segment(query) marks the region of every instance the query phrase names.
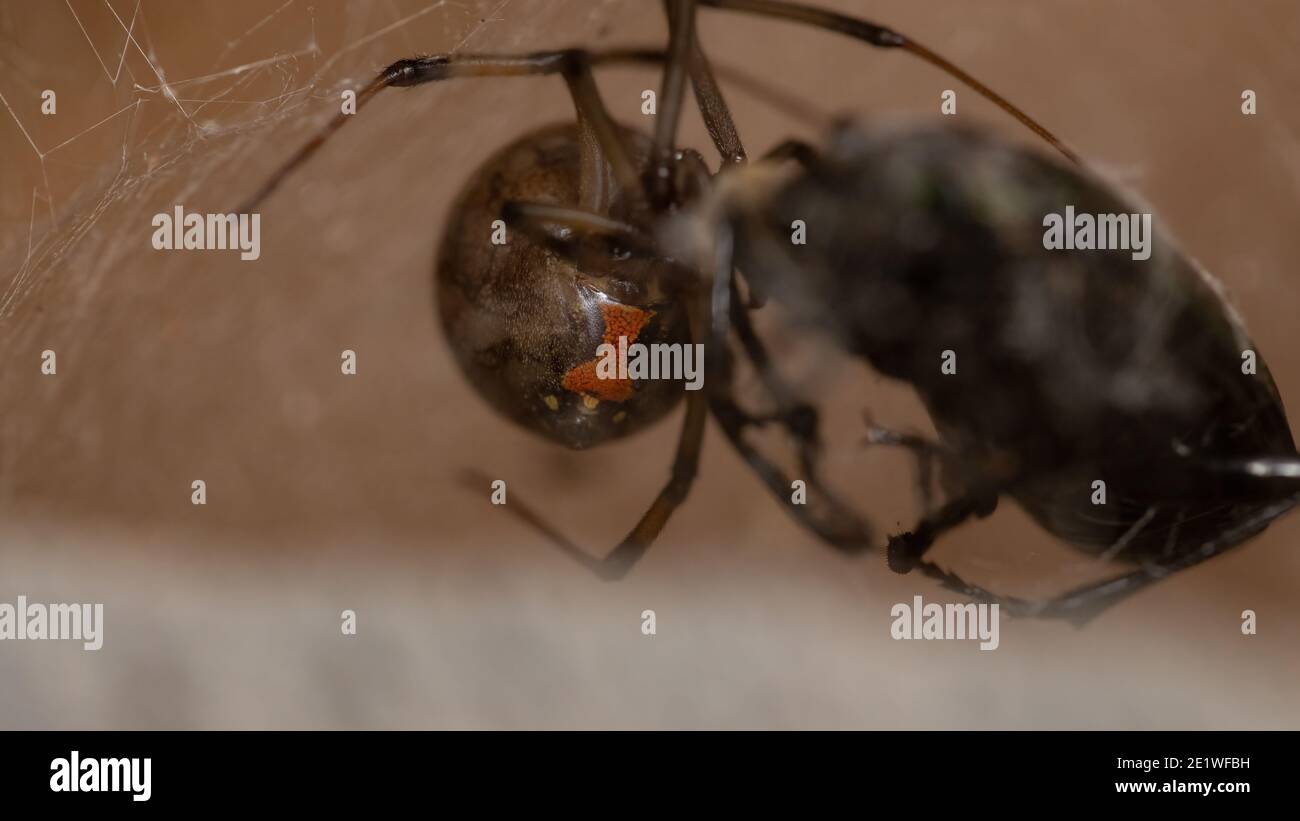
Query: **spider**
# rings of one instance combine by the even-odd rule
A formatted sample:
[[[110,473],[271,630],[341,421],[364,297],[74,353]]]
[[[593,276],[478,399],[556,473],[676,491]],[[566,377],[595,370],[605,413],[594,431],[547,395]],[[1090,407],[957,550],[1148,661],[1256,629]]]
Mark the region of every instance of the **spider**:
[[[786,0],[666,0],[668,49],[563,50],[517,55],[438,55],[398,60],[357,94],[357,111],[383,89],[468,77],[560,75],[570,92],[577,119],[521,137],[485,163],[461,194],[444,235],[436,274],[440,318],[461,368],[483,397],[506,417],[551,440],[580,449],[622,436],[660,420],[681,397],[680,383],[602,384],[590,379],[589,360],[611,335],[706,344],[706,390],[690,393],[669,480],[625,539],[600,559],[582,551],[517,499],[507,506],[602,578],[622,578],[643,556],[693,486],[708,414],[765,485],[802,524],[838,550],[861,551],[871,545],[871,528],[820,481],[818,413],[783,381],[748,315],[770,295],[802,322],[832,328],[847,351],[916,388],[941,433],[936,443],[871,427],[870,441],[907,447],[916,454],[926,509],[917,527],[889,539],[889,565],[900,573],[916,568],[969,597],[1004,604],[1015,614],[1086,619],[1127,594],[1247,540],[1295,503],[1300,466],[1276,389],[1263,363],[1254,379],[1233,380],[1228,361],[1250,343],[1210,280],[1160,236],[1150,268],[1111,254],[1051,254],[1041,244],[1043,214],[1069,201],[1120,214],[1130,210],[1053,133],[942,56],[885,26]],[[751,164],[695,30],[698,5],[804,24],[919,57],[961,81],[1020,121],[1065,159],[1063,163],[969,130],[936,126],[866,130],[847,124],[836,127],[823,149],[791,139]],[[1087,552],[1140,566],[1129,573],[1040,603],[999,596],[933,564],[924,555],[940,534],[974,516],[988,516],[1004,494],[1015,499],[1048,531]],[[663,65],[652,135],[615,124],[594,84],[593,69],[618,62]],[[796,445],[809,504],[790,504],[791,477],[747,439],[749,429],[770,424],[783,426]],[[715,174],[698,152],[674,145],[688,80],[721,165]],[[759,416],[742,408],[732,393],[732,334],[775,410]],[[350,118],[340,113],[285,163],[241,210],[252,211]],[[1116,502],[1099,513],[1088,506],[1087,489],[1095,479],[1114,485]],[[939,466],[948,500],[933,506],[928,485]],[[810,227],[807,243],[794,246],[785,235],[795,219]],[[938,351],[963,355],[960,371],[940,371]],[[488,240],[495,220],[517,236],[498,246]]]

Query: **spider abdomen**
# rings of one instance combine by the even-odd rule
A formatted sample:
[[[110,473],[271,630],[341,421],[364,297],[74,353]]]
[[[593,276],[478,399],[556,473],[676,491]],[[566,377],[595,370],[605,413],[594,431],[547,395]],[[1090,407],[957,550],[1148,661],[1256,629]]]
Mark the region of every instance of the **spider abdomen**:
[[[681,380],[603,378],[596,368],[598,348],[607,343],[617,347],[621,336],[628,344],[683,343],[688,336],[684,310],[675,301],[640,296],[612,270],[586,269],[501,223],[503,207],[511,200],[576,205],[580,197],[580,150],[578,126],[569,124],[541,129],[511,143],[481,166],[460,193],[448,220],[437,263],[436,284],[438,311],[442,327],[463,374],[493,408],[514,422],[570,448],[584,448],[637,431],[663,417],[683,395]],[[627,130],[624,137],[644,156],[646,138]],[[608,207],[617,214],[623,204],[614,201]]]

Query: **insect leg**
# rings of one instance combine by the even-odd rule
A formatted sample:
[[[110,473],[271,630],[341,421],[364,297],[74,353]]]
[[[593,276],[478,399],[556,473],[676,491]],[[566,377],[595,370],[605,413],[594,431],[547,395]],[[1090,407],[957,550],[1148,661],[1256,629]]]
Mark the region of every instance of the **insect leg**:
[[[871,541],[871,529],[846,505],[824,488],[816,468],[811,443],[799,441],[800,457],[810,492],[806,504],[791,504],[792,480],[781,468],[768,459],[745,439],[744,429],[762,422],[739,408],[731,397],[717,394],[711,398],[711,406],[715,418],[732,445],[788,512],[818,537],[837,549],[856,552],[868,548]]]
[[[1054,135],[1027,114],[972,76],[943,57],[898,32],[874,23],[795,2],[780,0],[699,0],[700,4],[721,9],[772,17],[800,23],[836,32],[881,48],[897,48],[909,52],[959,80],[1018,120],[1072,161],[1079,162],[1079,158]]]
[[[744,188],[732,188],[717,212],[714,228],[715,243],[712,351],[717,355],[710,372],[710,402],[714,417],[731,443],[754,472],[794,518],[827,543],[841,550],[856,551],[870,547],[871,528],[823,485],[817,464],[820,450],[817,409],[796,397],[777,371],[740,298],[732,252],[733,230],[727,218],[731,211],[725,200],[729,197],[745,198]],[[792,481],[785,471],[756,449],[745,437],[746,429],[772,422],[780,422],[796,442],[801,470],[810,492],[804,504],[791,504]],[[726,339],[732,326],[745,353],[777,411],[764,417],[750,414],[738,405],[731,390],[729,349]],[[776,160],[793,155],[813,158],[816,150],[792,139],[763,158]],[[751,289],[751,307],[755,292]]]
[[[1296,504],[1300,497],[1293,497],[1264,506],[1241,523],[1215,538],[1202,544],[1199,549],[1173,558],[1165,558],[1147,565],[1136,571],[1108,580],[1078,588],[1058,597],[1032,605],[1026,614],[1046,618],[1063,618],[1081,626],[1109,607],[1147,586],[1180,571],[1187,569],[1242,544]]]
[[[1191,552],[1153,562],[1127,574],[1076,588],[1060,596],[1037,602],[996,595],[980,587],[967,583],[955,574],[944,570],[930,562],[922,560],[917,565],[926,575],[939,580],[948,588],[979,601],[1001,604],[1011,615],[1020,617],[1061,618],[1081,627],[1111,606],[1151,584],[1223,553],[1243,543],[1300,502],[1300,494],[1263,506],[1240,523]]]
[[[592,138],[583,141],[583,180],[602,169],[593,169],[593,157],[601,157],[610,165],[620,186],[632,196],[642,196],[642,184],[637,171],[597,90],[591,71],[592,59],[601,59],[581,50],[569,49],[521,55],[446,54],[399,60],[382,71],[356,96],[356,112],[380,91],[389,87],[406,87],[450,79],[473,77],[509,77],[560,74],[568,85],[580,122]],[[340,128],[356,115],[339,113],[281,166],[239,210],[245,212],[252,211],[276,189],[290,173],[307,160]]]
[[[838,499],[822,482],[818,465],[820,454],[819,419],[816,407],[797,399],[776,369],[765,346],[753,327],[747,310],[740,303],[734,281],[732,287],[732,319],[743,350],[758,374],[760,382],[779,410],[769,419],[758,418],[742,410],[730,395],[715,394],[712,401],[715,417],[732,444],[783,505],[804,525],[829,544],[843,550],[862,550],[870,545],[871,530],[850,507]],[[792,481],[782,470],[751,446],[744,437],[744,428],[779,420],[796,442],[800,468],[812,493],[806,505],[789,504]]]
[[[1172,554],[1167,548],[1165,557],[1129,574],[1073,590],[1059,597],[1035,605],[1031,615],[1069,619],[1081,625],[1115,603],[1154,582],[1207,560],[1242,543],[1300,502],[1300,456],[1269,456],[1261,458],[1202,462],[1199,468],[1229,483],[1214,500],[1219,501],[1226,495],[1247,499],[1270,499],[1241,522],[1190,553]]]
[[[981,603],[996,604],[1012,615],[1021,616],[1030,615],[1034,605],[1027,601],[1017,598],[995,594],[979,586],[967,582],[955,573],[944,569],[929,560],[921,559],[915,565],[925,576],[938,580],[946,588]]]
[[[733,233],[731,225],[722,219],[715,227],[711,351],[715,355],[709,371],[710,402],[715,418],[735,449],[795,518],[829,544],[842,550],[857,551],[870,547],[871,530],[852,510],[824,489],[816,464],[818,447],[816,410],[806,403],[798,402],[775,369],[740,300],[735,280]],[[813,492],[803,505],[788,504],[787,499],[793,488],[789,477],[748,442],[744,435],[744,428],[774,420],[781,421],[798,442],[801,467]],[[746,413],[736,403],[731,393],[729,349],[727,343],[730,327],[733,321],[743,348],[759,375],[760,380],[779,409],[771,419],[763,420]]]

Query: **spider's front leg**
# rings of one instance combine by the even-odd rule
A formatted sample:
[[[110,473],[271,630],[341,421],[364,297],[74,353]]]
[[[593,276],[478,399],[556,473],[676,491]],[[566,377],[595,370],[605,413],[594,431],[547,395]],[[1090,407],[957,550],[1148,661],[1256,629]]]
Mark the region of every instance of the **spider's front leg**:
[[[381,90],[391,87],[408,87],[457,78],[536,76],[559,74],[564,78],[573,100],[579,124],[587,138],[583,140],[584,172],[589,170],[595,179],[599,170],[598,162],[607,163],[624,193],[634,197],[644,196],[640,175],[601,99],[593,78],[591,65],[603,57],[578,49],[567,49],[520,55],[444,54],[398,60],[382,71],[357,95],[356,108],[357,113]],[[356,115],[339,113],[282,165],[238,211],[252,212],[297,168],[305,162],[340,128]],[[583,203],[598,211],[608,200],[608,193],[593,185],[584,185]],[[609,56],[610,60],[633,59],[633,55],[620,52]]]

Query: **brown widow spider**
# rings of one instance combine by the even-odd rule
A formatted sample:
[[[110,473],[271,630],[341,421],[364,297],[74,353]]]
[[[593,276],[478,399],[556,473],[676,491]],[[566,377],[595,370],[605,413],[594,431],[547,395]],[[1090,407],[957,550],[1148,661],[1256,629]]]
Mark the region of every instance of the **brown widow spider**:
[[[357,94],[357,110],[382,89],[463,77],[561,75],[573,99],[577,122],[536,131],[509,145],[481,167],[456,204],[438,256],[438,306],[445,332],[469,381],[499,412],[543,436],[574,448],[591,446],[652,424],[680,397],[680,384],[596,384],[585,369],[598,345],[614,336],[707,344],[706,390],[690,393],[669,481],[625,539],[605,558],[591,558],[516,499],[508,507],[601,577],[622,578],[645,552],[694,483],[707,414],[787,510],[825,542],[851,552],[870,546],[870,528],[819,481],[818,413],[785,385],[748,315],[769,293],[805,323],[833,326],[847,351],[916,388],[941,433],[936,444],[875,429],[871,440],[909,447],[918,457],[926,499],[934,464],[940,466],[948,501],[927,511],[913,532],[890,538],[889,566],[902,573],[915,567],[968,596],[1003,603],[1014,613],[1084,618],[1153,581],[1241,543],[1295,503],[1300,467],[1277,391],[1261,361],[1256,378],[1233,381],[1227,365],[1248,342],[1235,316],[1199,270],[1162,240],[1148,269],[1112,253],[1051,255],[1042,245],[1042,216],[1068,201],[1105,214],[1130,209],[1088,173],[963,129],[836,130],[824,151],[790,140],[748,167],[744,148],[695,31],[697,4],[802,23],[913,54],[957,78],[1017,118],[1075,165],[1077,157],[1033,119],[944,58],[885,26],[784,0],[667,0],[669,49],[565,50],[519,55],[441,55],[398,60]],[[1002,494],[1015,498],[1044,528],[1082,550],[1141,565],[1137,570],[1039,604],[1001,597],[968,583],[923,558],[941,532],[994,509]],[[594,83],[592,68],[621,61],[664,64],[653,135],[644,135],[613,122]],[[809,504],[789,504],[790,477],[746,439],[748,428],[779,423],[795,441]],[[674,147],[688,78],[722,168],[714,175],[698,152]],[[777,412],[751,415],[731,395],[731,332]],[[252,210],[350,117],[339,114],[272,176],[244,210]],[[1087,507],[1087,488],[1097,478],[1115,486],[1116,501],[1103,517]],[[793,218],[815,227],[802,247],[783,242]],[[963,352],[961,376],[939,370],[937,352]],[[523,236],[493,246],[489,226],[497,220]],[[1052,340],[1035,317],[1065,334]]]

